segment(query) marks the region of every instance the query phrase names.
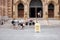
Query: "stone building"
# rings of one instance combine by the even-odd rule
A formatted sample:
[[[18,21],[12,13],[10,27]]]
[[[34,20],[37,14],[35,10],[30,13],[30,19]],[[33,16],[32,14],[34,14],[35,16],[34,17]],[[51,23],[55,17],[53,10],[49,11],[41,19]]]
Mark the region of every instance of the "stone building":
[[[36,18],[36,17],[46,19],[47,18],[53,18],[58,19],[60,16],[60,0],[0,0],[0,16],[7,16],[11,18]],[[40,13],[40,17],[38,15],[38,13]]]

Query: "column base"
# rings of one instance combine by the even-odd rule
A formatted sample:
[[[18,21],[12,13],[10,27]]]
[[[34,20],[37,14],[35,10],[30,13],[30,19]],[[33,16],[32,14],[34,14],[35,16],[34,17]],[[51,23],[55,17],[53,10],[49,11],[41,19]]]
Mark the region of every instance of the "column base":
[[[60,19],[59,16],[54,16],[55,19],[59,20]]]
[[[42,17],[47,20],[48,19],[48,15],[46,15],[44,16]]]

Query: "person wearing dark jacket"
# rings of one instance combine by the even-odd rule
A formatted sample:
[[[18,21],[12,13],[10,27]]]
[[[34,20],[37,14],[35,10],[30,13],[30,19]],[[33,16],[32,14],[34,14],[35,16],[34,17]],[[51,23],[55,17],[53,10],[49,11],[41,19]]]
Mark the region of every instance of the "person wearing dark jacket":
[[[13,26],[15,26],[15,21],[13,19],[12,22]]]

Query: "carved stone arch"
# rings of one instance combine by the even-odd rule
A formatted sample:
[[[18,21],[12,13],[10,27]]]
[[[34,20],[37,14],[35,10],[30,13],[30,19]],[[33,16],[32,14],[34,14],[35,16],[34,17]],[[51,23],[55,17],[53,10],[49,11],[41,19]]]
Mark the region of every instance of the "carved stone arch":
[[[41,0],[42,4],[43,4],[43,2],[45,1]],[[33,0],[30,0],[29,3],[30,5],[30,2]]]
[[[29,17],[32,18],[38,17],[39,18],[43,18],[43,5],[42,0],[30,0],[29,7]]]
[[[55,7],[53,3],[49,3],[48,8],[48,17],[50,18],[54,18],[54,9]]]
[[[21,1],[17,4],[18,8],[17,6],[18,11],[17,15],[18,13],[18,18],[24,18],[24,3]]]
[[[52,0],[47,3],[49,5],[51,3],[55,5],[59,4]]]
[[[24,17],[24,9],[23,10],[20,10],[20,11],[18,10],[18,6],[20,3],[23,4],[24,7],[24,2],[22,0],[19,0],[15,2],[14,5],[15,6],[14,9],[15,9],[15,15],[14,15],[17,18],[19,17],[19,18],[23,18]],[[22,17],[21,14],[23,15]],[[18,14],[20,14],[20,16]],[[21,13],[21,14],[20,14]],[[23,13],[23,14],[22,13]]]
[[[49,5],[51,2],[54,6],[54,18],[56,18],[58,14],[58,11],[60,11],[56,9],[59,9],[58,4],[56,1],[52,0],[50,1],[49,1],[47,5]]]
[[[17,5],[20,3],[22,3],[24,6],[24,2],[21,0],[19,0],[14,4]]]

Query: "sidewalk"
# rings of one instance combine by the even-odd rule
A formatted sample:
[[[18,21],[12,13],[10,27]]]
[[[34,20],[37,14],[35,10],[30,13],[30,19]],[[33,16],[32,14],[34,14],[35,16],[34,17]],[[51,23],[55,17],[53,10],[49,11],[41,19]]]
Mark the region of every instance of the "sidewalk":
[[[49,21],[45,20],[38,20],[40,24],[40,25],[45,26],[43,25],[48,26],[48,25],[51,26],[60,26],[60,20],[47,20]],[[12,27],[11,20],[7,21],[4,25],[1,26],[0,24],[0,27],[7,28],[11,28]],[[34,19],[34,21],[35,21],[35,20]]]
[[[39,21],[41,25],[60,25],[60,20],[37,20]]]

